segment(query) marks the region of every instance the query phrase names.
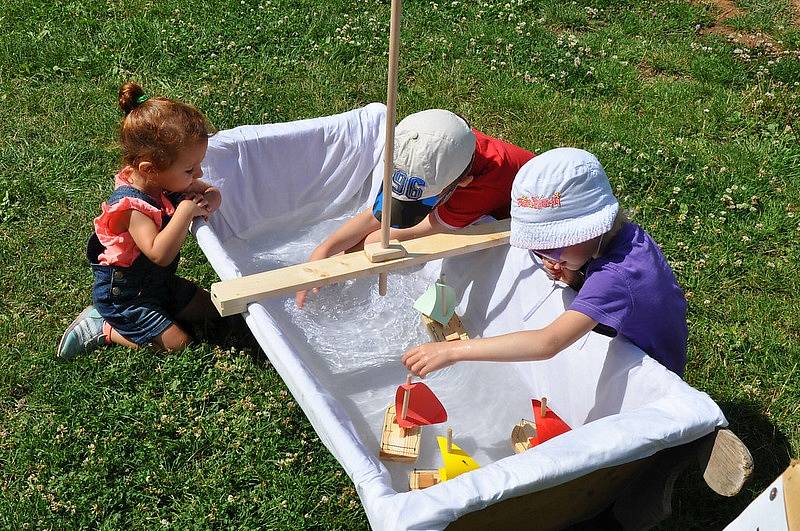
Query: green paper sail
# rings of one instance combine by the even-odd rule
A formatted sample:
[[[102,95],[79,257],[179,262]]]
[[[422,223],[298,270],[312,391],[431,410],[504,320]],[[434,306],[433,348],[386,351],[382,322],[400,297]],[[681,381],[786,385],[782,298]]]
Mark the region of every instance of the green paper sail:
[[[436,282],[427,289],[414,303],[414,308],[418,311],[443,325],[447,325],[452,317],[457,303],[455,290],[449,286],[440,282]]]

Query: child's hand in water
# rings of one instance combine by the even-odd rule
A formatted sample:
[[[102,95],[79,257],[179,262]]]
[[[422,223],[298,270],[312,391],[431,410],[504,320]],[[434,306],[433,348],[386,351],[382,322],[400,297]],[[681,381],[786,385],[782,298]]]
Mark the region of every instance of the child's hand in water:
[[[309,262],[323,259],[328,257],[328,252],[321,246],[317,246],[308,259]],[[295,300],[297,308],[301,309],[304,307],[309,291],[310,290],[303,290],[296,292]],[[312,288],[311,292],[315,294],[319,293],[320,289],[318,288]]]
[[[439,342],[435,343],[427,343],[413,347],[403,354],[402,361],[409,371],[415,374],[421,378],[434,371],[448,366],[454,364],[451,354],[452,348],[448,342]]]

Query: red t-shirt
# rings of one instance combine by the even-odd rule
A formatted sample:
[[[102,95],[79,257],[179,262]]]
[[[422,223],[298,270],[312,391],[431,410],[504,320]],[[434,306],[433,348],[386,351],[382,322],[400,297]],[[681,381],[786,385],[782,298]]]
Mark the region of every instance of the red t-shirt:
[[[436,207],[433,213],[440,223],[451,228],[461,228],[469,225],[485,215],[490,215],[496,219],[505,219],[510,217],[511,190],[513,181],[519,169],[535,155],[531,152],[501,140],[493,138],[472,128],[476,138],[476,149],[471,174],[473,180],[466,187],[458,187],[446,201]]]

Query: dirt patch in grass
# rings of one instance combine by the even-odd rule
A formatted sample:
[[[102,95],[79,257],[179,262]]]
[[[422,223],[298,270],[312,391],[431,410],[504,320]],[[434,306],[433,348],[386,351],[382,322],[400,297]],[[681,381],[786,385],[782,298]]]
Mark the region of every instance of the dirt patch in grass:
[[[733,1],[729,0],[691,0],[695,3],[714,6],[718,12],[715,22],[710,26],[697,29],[700,34],[715,34],[720,35],[737,44],[750,48],[762,47],[774,52],[782,52],[782,47],[771,36],[765,33],[747,33],[733,28],[725,23],[728,19],[743,15],[744,11],[737,7]],[[796,20],[800,12],[800,0],[791,0]]]
[[[682,79],[690,79],[690,77],[685,75],[679,75],[668,73],[650,64],[647,60],[643,59],[637,66],[637,69],[641,77],[646,80],[658,80],[658,79],[675,81]]]
[[[756,33],[746,33],[722,24],[716,24],[710,27],[703,28],[698,32],[701,34],[715,34],[723,36],[735,43],[752,49],[762,47],[770,51],[777,53],[782,51],[782,48],[770,35],[758,32]]]
[[[718,24],[727,19],[741,15],[744,12],[738,8],[731,0],[703,0],[703,3],[714,5],[720,12],[715,22]]]

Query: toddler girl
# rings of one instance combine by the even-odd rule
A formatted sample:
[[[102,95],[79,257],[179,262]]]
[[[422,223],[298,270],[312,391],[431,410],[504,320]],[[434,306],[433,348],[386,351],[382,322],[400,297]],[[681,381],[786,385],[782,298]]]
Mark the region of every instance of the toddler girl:
[[[686,301],[672,271],[658,246],[642,228],[628,221],[620,211],[605,173],[598,160],[590,153],[575,148],[558,148],[540,155],[523,166],[514,180],[511,195],[511,245],[528,249],[542,260],[545,270],[551,277],[565,282],[579,292],[567,310],[545,328],[474,340],[423,344],[407,351],[401,359],[408,369],[420,376],[459,361],[475,360],[498,361],[523,361],[549,359],[593,329],[611,336],[620,334],[672,371],[682,376],[686,359],[687,336]]]
[[[176,275],[180,248],[187,234],[190,222],[197,217],[206,217],[219,208],[222,199],[219,191],[200,180],[202,173],[200,165],[206,153],[210,128],[204,116],[192,106],[165,98],[148,98],[137,83],[127,82],[119,89],[119,105],[125,115],[122,121],[120,135],[124,166],[115,177],[115,190],[102,206],[102,212],[94,221],[95,231],[88,242],[87,255],[94,273],[93,305],[86,308],[67,329],[58,346],[58,357],[70,358],[101,345],[113,343],[133,348],[152,343],[166,350],[183,349],[190,341],[186,326],[219,318],[208,293],[191,282]]]

